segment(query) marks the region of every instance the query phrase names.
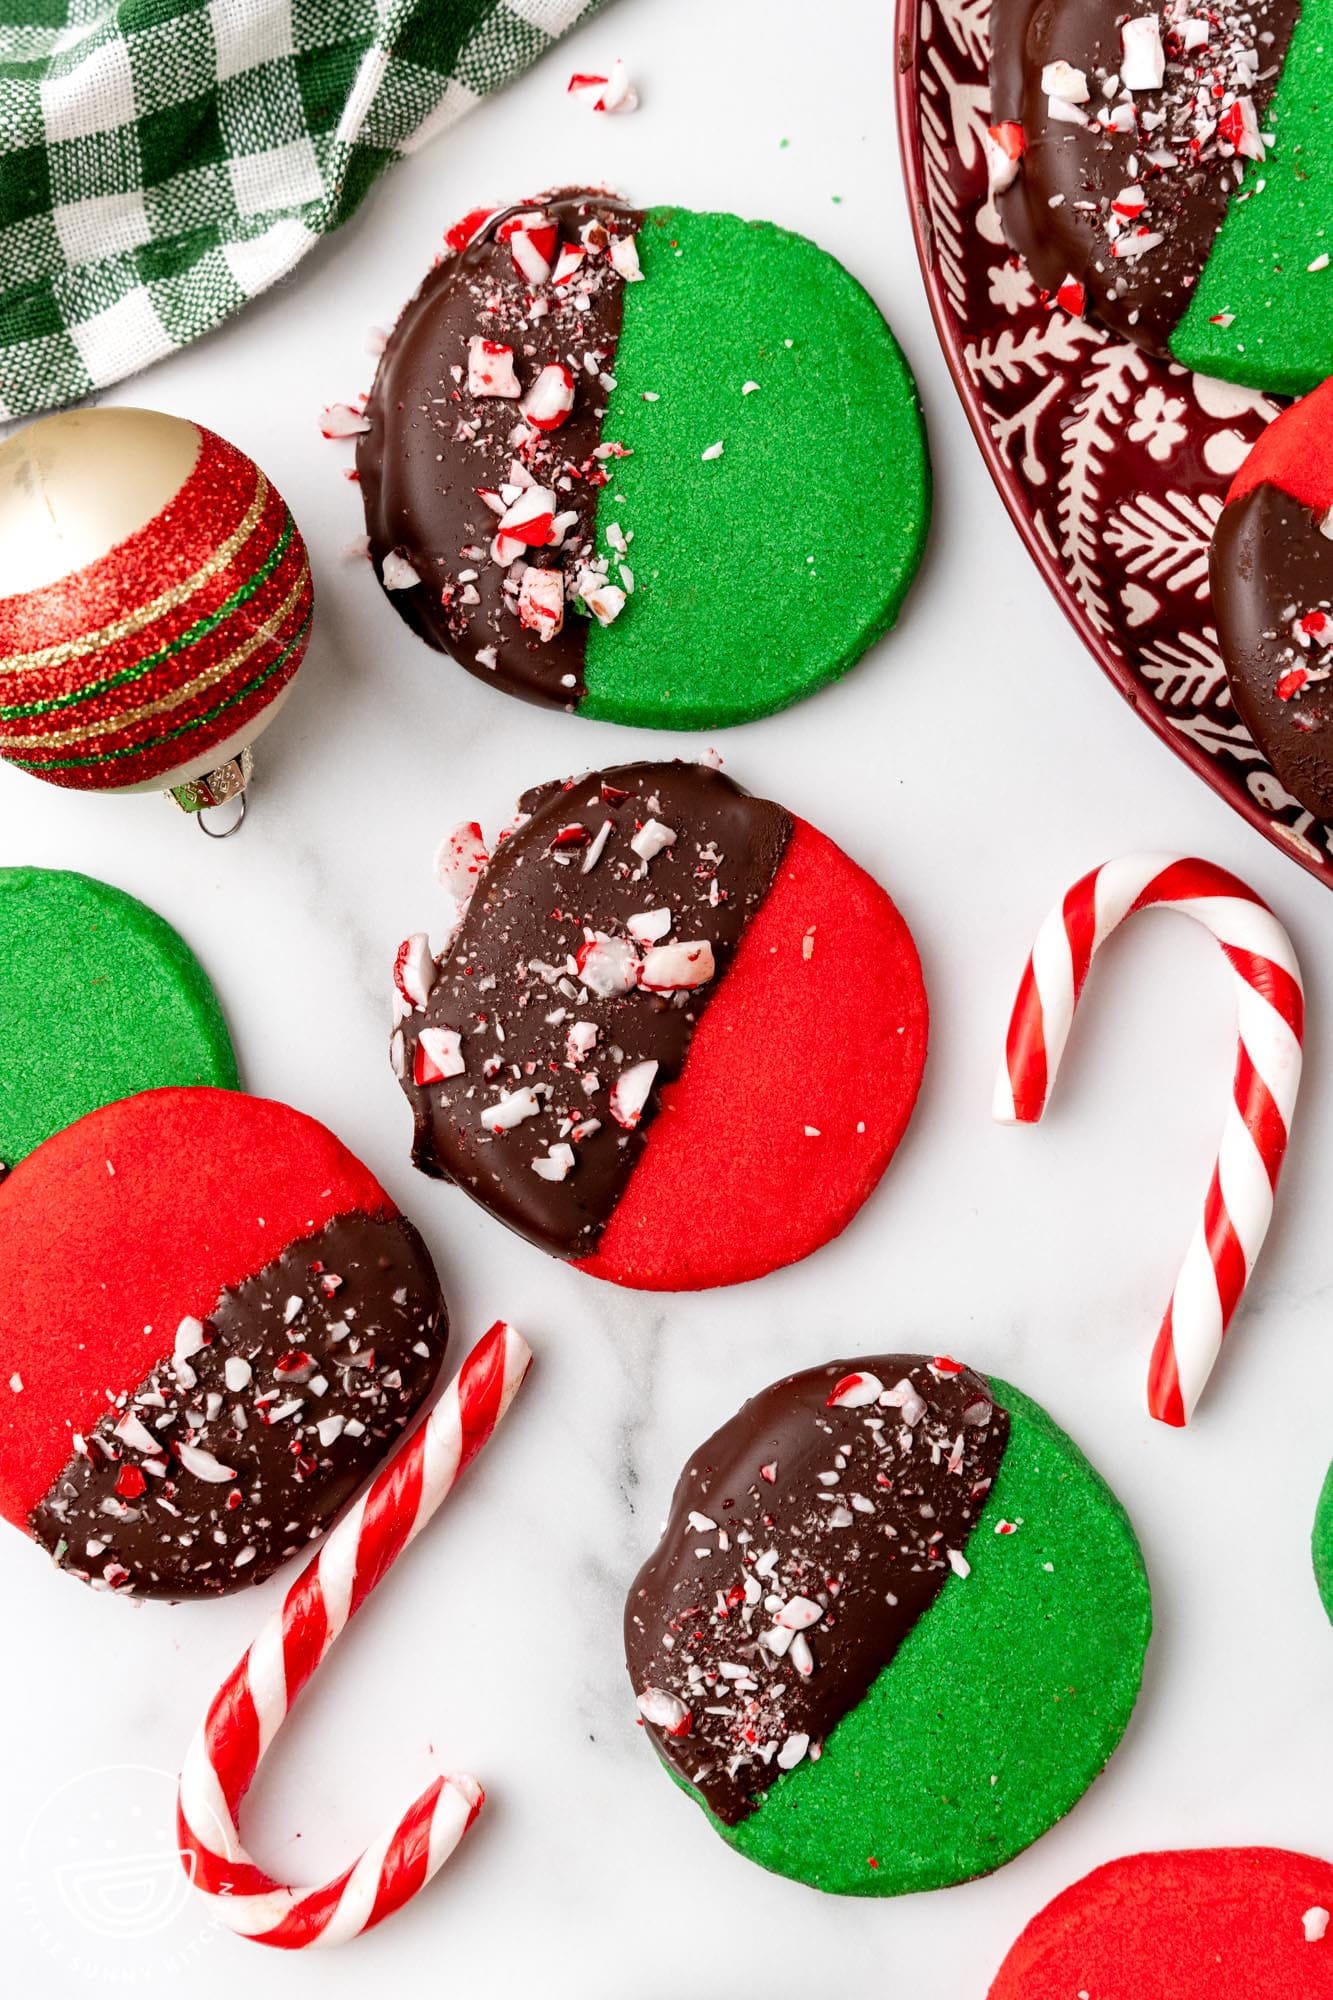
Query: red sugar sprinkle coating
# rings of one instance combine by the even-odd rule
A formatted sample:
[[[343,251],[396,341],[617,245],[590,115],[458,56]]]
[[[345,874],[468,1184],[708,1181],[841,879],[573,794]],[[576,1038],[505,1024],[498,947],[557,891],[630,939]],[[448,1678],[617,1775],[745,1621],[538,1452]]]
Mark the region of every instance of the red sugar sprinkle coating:
[[[397,1209],[369,1171],[324,1126],[282,1104],[223,1090],[171,1088],[141,1094],[94,1112],[39,1146],[0,1185],[0,1380],[19,1373],[25,1389],[0,1401],[0,1513],[21,1526],[71,1455],[73,1432],[88,1432],[106,1409],[106,1393],[132,1385],[170,1353],[182,1318],[207,1316],[222,1291],[257,1273],[290,1242],[317,1231],[339,1213],[391,1217]],[[49,1339],[51,1327],[67,1328],[77,1298],[80,1338]]]
[[[1333,1909],[1333,1867],[1321,1860],[1280,1849],[1252,1847],[1171,1851],[1123,1857],[1095,1870],[1057,1896],[1020,1934],[990,1989],[991,2000],[1142,2000],[1326,2000],[1333,1991],[1333,1935],[1307,1940],[1305,1912]]]
[[[823,834],[797,818],[781,868],[696,1030],[682,1076],[665,1090],[648,1145],[597,1247],[580,1267],[608,1280],[644,1289],[699,1289],[751,1279],[807,1255],[841,1232],[874,1188],[903,1134],[915,1103],[926,1055],[928,1011],[919,958],[907,925],[886,892]],[[818,1144],[818,1171],[811,1171],[810,1148]],[[813,925],[813,948],[807,957],[803,945]]]

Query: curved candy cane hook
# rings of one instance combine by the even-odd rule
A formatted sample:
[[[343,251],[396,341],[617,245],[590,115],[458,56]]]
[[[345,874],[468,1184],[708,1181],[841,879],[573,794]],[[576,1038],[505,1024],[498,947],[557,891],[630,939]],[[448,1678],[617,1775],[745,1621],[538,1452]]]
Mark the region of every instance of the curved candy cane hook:
[[[1231,1102],[1207,1196],[1153,1349],[1148,1381],[1149,1414],[1166,1424],[1184,1426],[1195,1407],[1267,1232],[1301,1075],[1304,1017],[1301,972],[1287,932],[1258,896],[1229,872],[1201,859],[1142,852],[1110,861],[1078,881],[1044,920],[1015,1000],[993,1111],[1000,1122],[1037,1122],[1046,1106],[1087,974],[1098,948],[1126,917],[1149,907],[1173,908],[1203,924],[1219,942],[1234,975],[1238,1004],[1239,1049]]]
[[[324,1888],[299,1889],[278,1883],[251,1860],[240,1840],[237,1814],[257,1769],[293,1704],[351,1617],[429,1519],[502,1420],[533,1358],[515,1329],[498,1321],[472,1351],[423,1426],[405,1444],[325,1541],[214,1698],[185,1758],[178,1796],[178,1836],[183,1865],[223,1923],[258,1942],[285,1948],[340,1944],[377,1924],[417,1893],[447,1860],[482,1808],[483,1789],[469,1776],[440,1776],[352,1866]]]

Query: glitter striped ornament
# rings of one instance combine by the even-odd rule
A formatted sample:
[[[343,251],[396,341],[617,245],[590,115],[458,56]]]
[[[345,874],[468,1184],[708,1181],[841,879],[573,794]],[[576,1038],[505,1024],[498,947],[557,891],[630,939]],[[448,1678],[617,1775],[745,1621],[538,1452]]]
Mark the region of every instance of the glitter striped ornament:
[[[474,1348],[432,1412],[326,1540],[215,1696],[183,1762],[178,1801],[178,1842],[182,1865],[221,1923],[254,1941],[289,1950],[345,1942],[377,1924],[419,1892],[450,1856],[482,1808],[483,1789],[470,1775],[440,1775],[351,1866],[326,1886],[299,1889],[279,1882],[250,1859],[239,1837],[238,1812],[261,1761],[297,1698],[353,1615],[432,1515],[502,1421],[532,1362],[527,1344],[513,1327],[498,1321]]]
[[[32,425],[0,446],[0,757],[59,786],[96,791],[184,787],[235,760],[271,720],[305,653],[312,614],[312,584],[305,544],[280,494],[246,454],[202,426],[151,411],[111,408],[62,413]],[[216,802],[204,795],[181,803]]]
[[[1077,881],[1041,925],[1015,1001],[994,1099],[994,1116],[1002,1123],[1036,1123],[1043,1115],[1094,955],[1124,919],[1146,908],[1171,908],[1196,919],[1218,940],[1233,975],[1238,1001],[1238,1058],[1219,1151],[1201,1214],[1153,1348],[1148,1381],[1148,1412],[1167,1425],[1184,1426],[1196,1406],[1266,1235],[1300,1081],[1305,1028],[1300,967],[1286,930],[1259,897],[1234,875],[1203,859],[1138,852],[1109,862]]]

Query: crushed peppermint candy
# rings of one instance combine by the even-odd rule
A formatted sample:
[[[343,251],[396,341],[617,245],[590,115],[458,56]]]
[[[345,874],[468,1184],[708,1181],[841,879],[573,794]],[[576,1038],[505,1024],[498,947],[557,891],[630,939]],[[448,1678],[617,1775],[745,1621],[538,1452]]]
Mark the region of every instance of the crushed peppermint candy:
[[[546,1246],[582,1255],[595,1241],[631,1171],[665,1085],[677,1077],[695,1027],[780,861],[792,824],[779,808],[747,797],[711,766],[668,763],[623,766],[525,796],[515,825],[488,850],[478,827],[469,821],[446,840],[439,868],[463,914],[436,962],[422,933],[400,951],[398,1036],[391,1058],[417,1117],[417,1158],[433,1162]]]
[[[402,1218],[347,1213],[280,1250],[260,1271],[223,1291],[205,1318],[183,1317],[168,1352],[137,1384],[112,1396],[107,1410],[87,1434],[75,1438],[73,1455],[32,1514],[33,1531],[62,1564],[101,1588],[164,1596],[215,1594],[262,1579],[317,1537],[407,1425],[432,1385],[443,1351],[442,1302],[425,1247]]]
[[[1188,0],[1166,0],[1108,19],[1106,34],[1086,24],[1041,68],[1039,82],[1046,119],[1039,133],[1005,119],[987,129],[986,147],[991,193],[1005,193],[1031,158],[1038,188],[1025,229],[1044,237],[1046,214],[1060,214],[1047,248],[1077,271],[1049,293],[1079,318],[1087,307],[1077,290],[1087,284],[1112,325],[1152,342],[1162,340],[1181,316],[1228,201],[1240,187],[1247,163],[1263,163],[1270,142],[1261,125],[1281,64],[1276,11],[1263,0],[1222,0],[1214,10],[1194,9]]]
[[[644,280],[637,236],[643,217],[609,197],[589,193],[553,196],[546,203],[469,217],[386,348],[372,397],[376,436],[367,499],[371,545],[387,590],[413,587],[412,622],[469,667],[502,676],[563,707],[578,701],[587,620],[607,626],[624,613],[631,591],[599,545],[598,500],[612,459],[629,456],[628,447],[605,433],[624,287]],[[431,341],[414,342],[404,329],[429,296],[433,309]],[[402,454],[396,448],[405,411],[413,426]],[[532,573],[533,551],[556,551]]]
[[[617,57],[606,74],[574,73],[569,80],[566,92],[591,111],[610,114],[626,114],[637,110],[639,102],[637,90],[631,82],[623,60]]]
[[[681,1481],[664,1537],[631,1589],[626,1627],[628,1664],[642,1716],[657,1733],[658,1749],[726,1825],[740,1823],[784,1773],[817,1756],[828,1733],[857,1703],[950,1577],[969,1573],[964,1546],[986,1503],[1007,1442],[1008,1424],[983,1379],[960,1367],[941,1372],[922,1356],[875,1356],[873,1368],[837,1364],[788,1378],[762,1392],[694,1455]],[[969,1426],[963,1412],[984,1401],[986,1421]],[[777,1458],[761,1456],[769,1440],[781,1442]]]

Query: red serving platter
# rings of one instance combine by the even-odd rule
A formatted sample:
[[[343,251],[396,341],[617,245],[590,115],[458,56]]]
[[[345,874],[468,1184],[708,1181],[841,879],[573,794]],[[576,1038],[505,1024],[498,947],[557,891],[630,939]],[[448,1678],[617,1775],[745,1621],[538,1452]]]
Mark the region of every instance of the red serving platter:
[[[1150,728],[1237,812],[1320,879],[1333,885],[1333,828],[1313,816],[1283,787],[1234,711],[1218,647],[1208,587],[1208,544],[1232,474],[1282,403],[1152,357],[1041,300],[1021,260],[1008,251],[988,189],[984,137],[989,118],[989,0],[898,0],[896,45],[899,133],[915,237],[938,338],[988,468],[1033,560],[1093,657]]]

